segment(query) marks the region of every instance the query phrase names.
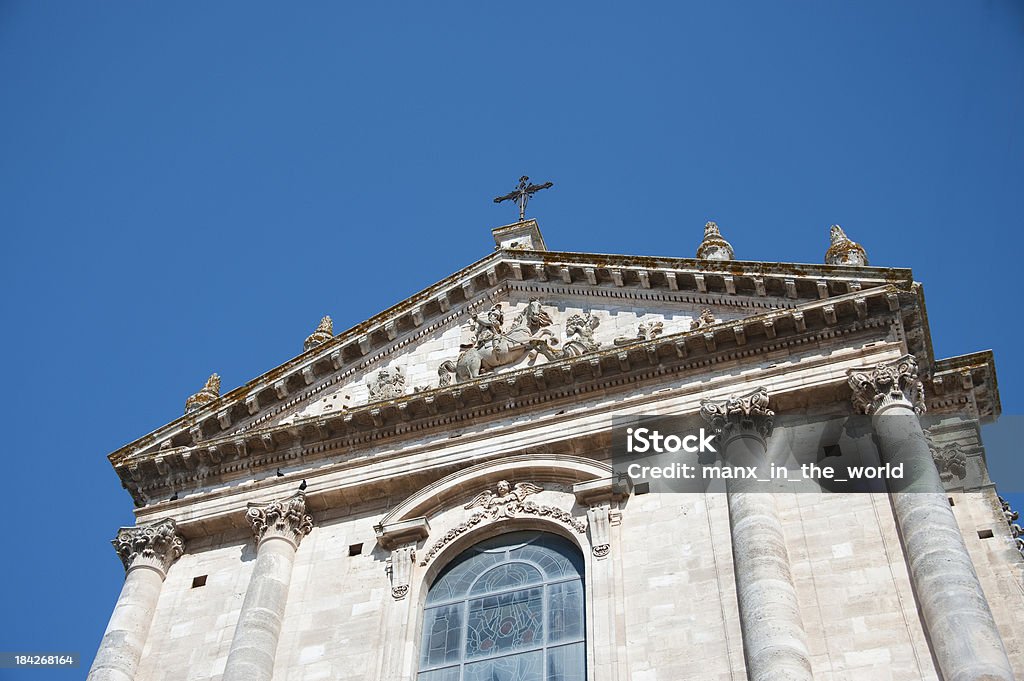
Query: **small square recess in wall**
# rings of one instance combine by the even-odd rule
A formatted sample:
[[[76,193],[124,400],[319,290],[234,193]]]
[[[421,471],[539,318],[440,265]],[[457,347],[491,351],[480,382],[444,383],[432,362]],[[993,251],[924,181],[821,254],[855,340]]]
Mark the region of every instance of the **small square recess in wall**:
[[[356,556],[361,555],[363,544],[358,542],[357,544],[353,544],[349,546],[349,556]]]
[[[205,586],[207,581],[207,575],[200,575],[202,576],[197,576],[193,578],[192,583],[192,588],[196,588]]]

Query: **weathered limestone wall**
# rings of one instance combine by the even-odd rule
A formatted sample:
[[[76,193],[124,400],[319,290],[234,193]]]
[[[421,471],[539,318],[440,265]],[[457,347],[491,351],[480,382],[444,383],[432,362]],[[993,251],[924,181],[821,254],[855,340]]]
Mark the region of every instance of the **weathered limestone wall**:
[[[189,542],[188,550],[169,571],[161,592],[157,610],[143,655],[137,678],[158,681],[219,678],[223,670],[255,559],[255,547],[248,534],[234,533]],[[192,588],[193,577],[207,575],[206,586]]]
[[[636,494],[624,503],[609,557],[599,562],[588,556],[588,571],[610,567],[621,576],[600,597],[621,588],[621,602],[610,609],[591,605],[590,618],[603,630],[618,628],[624,643],[618,661],[635,681],[745,679],[741,636],[732,567],[728,512],[725,494]],[[916,607],[889,503],[884,495],[829,495],[795,494],[777,496],[816,680],[873,679],[913,680],[937,678]],[[274,679],[393,679],[381,673],[393,663],[410,675],[417,662],[420,608],[426,568],[414,567],[412,593],[403,601],[393,599],[385,566],[389,554],[375,543],[373,526],[384,513],[377,511],[318,522],[297,553],[274,672]],[[137,679],[148,681],[218,680],[222,674],[254,560],[252,537],[238,533],[194,542],[167,575]],[[1020,634],[1024,629],[1024,602],[1016,572],[1008,568],[1014,559],[999,507],[991,492],[954,494],[954,508],[1009,653],[1019,674],[1024,671]],[[440,533],[467,516],[459,505],[430,519]],[[390,634],[389,611],[409,612],[405,637]],[[547,491],[542,502],[571,507],[571,494]],[[993,528],[993,539],[978,539],[977,528]],[[192,577],[207,575],[206,586],[192,589]],[[359,555],[349,556],[350,545],[363,543]]]

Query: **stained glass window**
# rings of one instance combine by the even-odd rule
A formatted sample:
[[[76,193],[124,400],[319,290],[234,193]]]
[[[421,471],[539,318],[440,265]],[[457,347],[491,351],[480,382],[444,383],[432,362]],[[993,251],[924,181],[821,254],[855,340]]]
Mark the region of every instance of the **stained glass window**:
[[[421,646],[419,681],[585,681],[585,641],[582,556],[569,541],[555,535],[536,532],[513,532],[485,541],[464,552],[443,569],[428,593]]]

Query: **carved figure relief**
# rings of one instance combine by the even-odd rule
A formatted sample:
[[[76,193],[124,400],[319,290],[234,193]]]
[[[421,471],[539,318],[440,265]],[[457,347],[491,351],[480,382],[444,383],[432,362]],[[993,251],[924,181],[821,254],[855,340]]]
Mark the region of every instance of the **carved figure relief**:
[[[468,504],[464,508],[468,510],[478,506],[484,509],[492,519],[513,517],[517,512],[522,510],[522,504],[529,495],[535,494],[543,490],[540,486],[527,482],[516,483],[514,489],[507,480],[500,480],[495,491],[487,490],[480,493]]]
[[[600,344],[594,340],[594,332],[600,323],[599,319],[590,313],[584,314],[574,314],[565,321],[565,342],[563,346],[561,356],[566,357],[576,357],[600,349]]]
[[[943,447],[933,449],[933,456],[940,475],[941,480],[945,483],[951,482],[954,477],[961,480],[965,478],[967,472],[966,465],[966,455],[959,443],[954,442]]]
[[[479,493],[463,508],[467,510],[475,508],[483,509],[473,513],[467,520],[448,531],[427,550],[419,565],[426,565],[439,551],[476,525],[486,520],[500,521],[509,519],[522,515],[530,515],[550,518],[566,524],[576,532],[582,534],[586,532],[587,524],[577,519],[568,511],[535,503],[526,498],[544,490],[541,486],[528,482],[521,482],[513,485],[506,480],[500,480],[493,491],[489,489]]]
[[[664,329],[664,325],[662,321],[653,321],[651,322],[642,322],[638,324],[636,336],[632,337],[618,337],[613,340],[614,345],[619,346],[645,341],[652,340],[662,334]]]
[[[381,369],[372,380],[368,380],[369,393],[371,402],[375,401],[393,399],[403,396],[406,392],[405,377],[403,370],[399,367]]]
[[[477,331],[473,346],[462,351],[455,362],[447,359],[438,369],[440,387],[448,386],[454,381],[472,380],[481,375],[516,363],[531,353],[538,353],[550,360],[559,358],[554,349],[558,344],[553,332],[548,328],[552,323],[551,317],[538,300],[533,299],[513,321],[509,329],[504,330],[504,315],[499,303],[486,312],[473,317]]]

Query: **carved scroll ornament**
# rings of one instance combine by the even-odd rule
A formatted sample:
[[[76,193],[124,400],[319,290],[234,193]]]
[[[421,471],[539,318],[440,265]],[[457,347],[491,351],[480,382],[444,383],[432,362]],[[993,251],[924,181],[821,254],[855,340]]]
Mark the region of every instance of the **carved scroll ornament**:
[[[313,525],[312,516],[306,513],[305,495],[300,492],[285,500],[276,500],[266,504],[249,504],[246,514],[257,543],[269,538],[278,537],[285,539],[297,547],[303,537],[311,532]]]
[[[143,526],[121,528],[112,543],[126,570],[141,565],[157,568],[161,573],[166,573],[170,566],[184,551],[184,541],[178,533],[175,522],[168,518]]]
[[[922,414],[926,411],[923,386],[918,376],[918,366],[916,358],[912,355],[906,355],[896,360],[869,367],[851,369],[848,373],[848,382],[853,391],[852,401],[857,411],[870,415],[875,413],[882,407],[899,404],[912,408],[915,413]]]
[[[769,398],[767,388],[759,387],[752,392],[741,396],[731,396],[724,400],[701,400],[700,414],[720,436],[740,431],[757,432],[762,438],[769,438],[773,429],[774,412],[768,408]]]
[[[539,485],[527,482],[520,482],[514,486],[505,480],[500,480],[495,490],[485,490],[463,507],[467,509],[478,508],[484,509],[475,512],[465,521],[449,530],[426,551],[420,563],[421,566],[426,565],[439,551],[475,526],[486,520],[505,520],[524,515],[529,515],[548,518],[566,524],[576,532],[581,534],[586,532],[587,524],[577,519],[570,512],[557,508],[538,504],[526,498],[543,490]]]

